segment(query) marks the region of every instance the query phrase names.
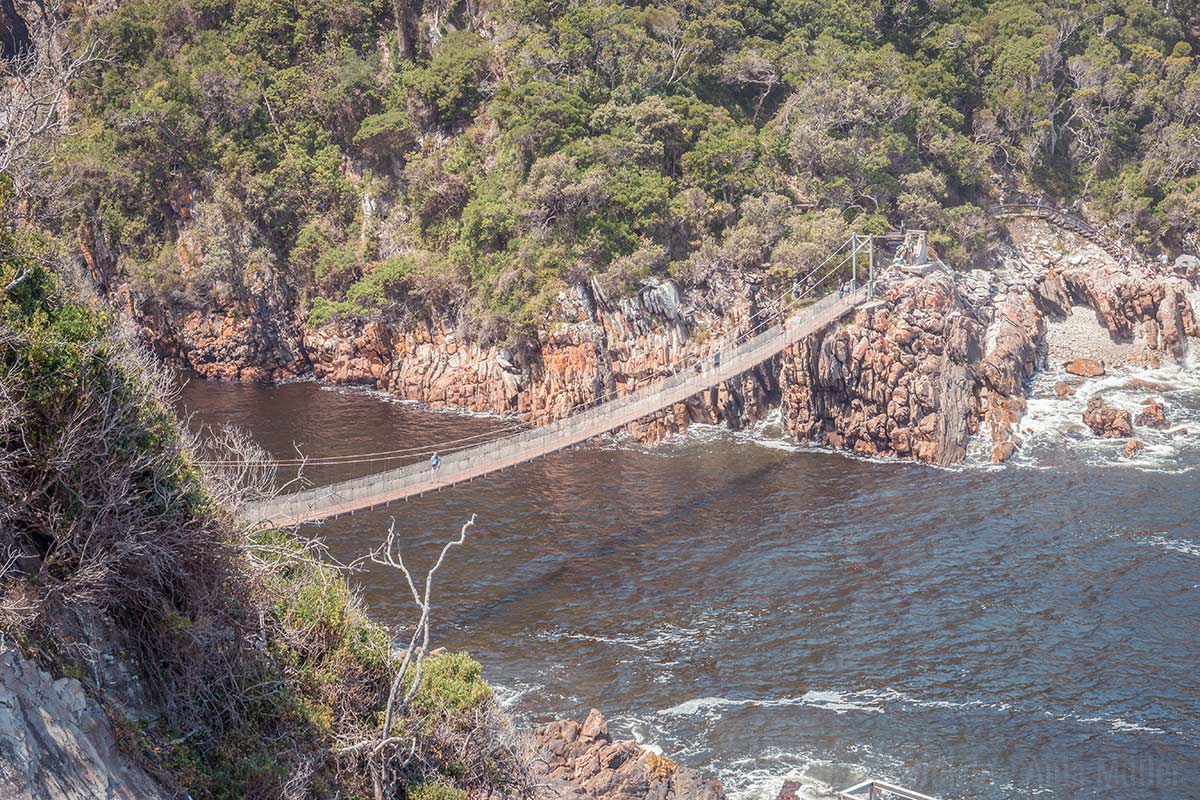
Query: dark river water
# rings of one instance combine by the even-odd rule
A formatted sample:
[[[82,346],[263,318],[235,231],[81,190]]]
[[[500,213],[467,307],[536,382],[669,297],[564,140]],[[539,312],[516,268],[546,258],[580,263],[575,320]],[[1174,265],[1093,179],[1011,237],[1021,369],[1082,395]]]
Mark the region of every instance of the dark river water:
[[[951,470],[861,460],[784,444],[769,424],[742,435],[706,428],[652,449],[618,443],[578,448],[431,496],[328,522],[318,530],[338,557],[350,560],[379,542],[393,516],[409,558],[423,566],[472,513],[478,520],[465,546],[452,552],[434,587],[435,643],[473,653],[510,711],[528,723],[583,714],[592,705],[604,710],[613,730],[720,777],[734,798],[771,798],[785,777],[800,778],[814,797],[870,777],[888,779],[945,798],[1200,798],[1200,520],[1200,383],[1195,370],[1180,370],[1163,393],[1177,429],[1151,436],[1141,467],[1120,460],[1121,442],[1094,442],[1073,430],[1087,393],[1063,406],[1032,402],[1026,451],[1014,465]],[[293,441],[311,455],[353,454],[445,441],[499,427],[496,419],[423,411],[364,393],[299,384],[268,388],[191,382],[183,397],[198,422],[241,424],[276,456],[291,456]],[[375,618],[399,628],[414,617],[399,574],[374,569],[356,576]],[[318,484],[380,466],[308,470]]]

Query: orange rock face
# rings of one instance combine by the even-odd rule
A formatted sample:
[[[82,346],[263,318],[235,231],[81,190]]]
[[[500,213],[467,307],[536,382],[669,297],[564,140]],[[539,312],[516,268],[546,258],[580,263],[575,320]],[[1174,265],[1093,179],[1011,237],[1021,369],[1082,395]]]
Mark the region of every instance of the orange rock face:
[[[1026,410],[1026,393],[1046,343],[1046,314],[1065,315],[1086,304],[1115,341],[1140,336],[1157,357],[1182,353],[1190,336],[1200,336],[1186,281],[1106,272],[1085,261],[996,287],[990,277],[973,287],[938,270],[922,277],[900,278],[889,299],[857,310],[852,317],[796,344],[768,363],[630,425],[625,432],[641,442],[656,442],[698,421],[739,427],[761,419],[778,406],[785,431],[796,438],[862,454],[948,464],[964,460],[970,437],[984,429],[995,461],[1007,460],[1021,446],[1015,428]],[[609,303],[597,287],[579,286],[559,296],[560,306],[537,334],[503,346],[484,343],[446,321],[334,319],[318,327],[306,326],[307,308],[281,280],[265,273],[254,286],[213,292],[202,301],[134,300],[129,292],[118,293],[160,352],[213,379],[268,382],[309,374],[329,383],[370,385],[401,399],[510,416],[541,425],[627,393],[706,358],[712,337],[753,327],[756,300],[742,277],[721,288],[705,287],[692,302],[673,286],[650,287],[632,298]],[[1129,436],[1119,412],[1099,409],[1092,414],[1102,436]],[[1104,375],[1103,362],[1078,358],[1067,365],[1068,372],[1082,376]],[[1140,413],[1138,425],[1167,426],[1161,403]],[[189,269],[200,261],[185,247],[179,261]],[[1060,399],[1071,395],[1073,387],[1062,381],[1054,389]],[[95,242],[80,243],[91,269]]]
[[[610,800],[724,800],[724,790],[720,783],[678,763],[672,759],[642,748],[631,740],[614,741],[610,735],[603,714],[592,708],[582,725],[572,720],[554,722],[535,729],[532,736],[539,756],[533,763],[535,774],[545,787],[544,797],[586,797]]]
[[[1084,377],[1096,377],[1105,375],[1106,371],[1103,363],[1094,359],[1082,358],[1077,358],[1063,365],[1065,371],[1069,374]]]
[[[399,398],[421,402],[434,407],[452,407],[516,417],[538,426],[622,396],[673,371],[692,367],[708,349],[705,343],[673,323],[643,309],[579,307],[571,320],[558,323],[539,336],[536,347],[484,345],[462,337],[448,327],[425,324],[391,325],[376,322],[359,332],[352,323],[335,321],[303,333],[315,377],[333,383],[367,383]],[[685,429],[690,422],[725,423],[737,428],[767,413],[778,387],[768,370],[756,370],[628,426],[625,432],[639,442],[653,443]],[[713,324],[738,327],[745,313]]]
[[[1093,395],[1089,400],[1083,416],[1083,421],[1096,435],[1108,438],[1123,438],[1131,436],[1133,432],[1131,416],[1128,411],[1107,405],[1099,395]]]
[[[1146,398],[1142,403],[1143,409],[1134,420],[1134,424],[1140,427],[1146,427],[1159,430],[1164,430],[1170,427],[1170,423],[1165,414],[1165,409],[1163,404],[1151,398]]]
[[[850,323],[835,325],[823,333],[798,343],[782,354],[780,367],[781,409],[785,425],[800,441],[814,441],[868,456],[884,456],[951,464],[963,460],[969,435],[977,429],[980,406],[974,374],[981,357],[981,327],[965,313],[951,281],[944,275],[924,278],[891,307],[879,306],[858,312]]]

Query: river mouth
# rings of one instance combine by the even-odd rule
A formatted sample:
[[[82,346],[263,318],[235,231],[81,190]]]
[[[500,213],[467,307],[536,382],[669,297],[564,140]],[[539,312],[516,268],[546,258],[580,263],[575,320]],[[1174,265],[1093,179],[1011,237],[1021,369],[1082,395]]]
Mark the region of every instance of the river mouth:
[[[804,778],[811,796],[874,776],[950,798],[1184,796],[1200,777],[1200,631],[1195,612],[1200,595],[1200,476],[1187,437],[1164,460],[1130,468],[1115,453],[1083,458],[1055,421],[1009,467],[946,469],[850,458],[782,443],[767,425],[741,433],[705,428],[652,449],[620,444],[576,448],[443,492],[315,527],[337,557],[348,560],[377,545],[393,517],[407,553],[420,565],[473,513],[479,517],[467,545],[452,554],[434,586],[434,635],[440,645],[472,651],[514,715],[533,723],[603,708],[616,735],[628,735],[721,778],[736,798],[770,798],[786,776]],[[277,457],[294,456],[293,441],[311,455],[339,455],[429,444],[498,428],[496,419],[427,412],[360,392],[301,383],[269,388],[192,381],[182,401],[198,422],[233,422],[247,428]],[[412,618],[399,575],[372,568],[356,578],[375,617],[399,627]],[[316,484],[366,473],[379,464],[308,470]],[[1039,391],[1030,406],[1031,430],[1057,414],[1069,426],[1071,412],[1051,408],[1038,417]],[[1166,401],[1183,417],[1194,409],[1184,387]]]

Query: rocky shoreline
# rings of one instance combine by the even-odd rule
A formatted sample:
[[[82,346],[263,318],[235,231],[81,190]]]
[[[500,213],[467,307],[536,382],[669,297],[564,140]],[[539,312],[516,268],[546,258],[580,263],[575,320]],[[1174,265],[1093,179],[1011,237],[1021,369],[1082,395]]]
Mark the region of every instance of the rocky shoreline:
[[[116,800],[145,800],[175,796],[157,781],[148,763],[155,759],[144,753],[139,758],[134,736],[119,724],[134,708],[124,703],[129,685],[114,693],[124,699],[114,702],[110,686],[104,703],[91,695],[79,678],[65,676],[55,679],[36,663],[9,646],[0,646],[0,761],[0,789],[18,798],[75,798],[106,797]],[[725,800],[721,783],[629,740],[613,740],[601,711],[592,709],[582,723],[566,719],[525,731],[538,800],[561,800],[569,797],[614,800]]]
[[[535,765],[535,773],[539,780],[545,797],[605,798],[609,800],[723,800],[725,796],[721,783],[629,740],[614,741],[609,733],[606,720],[599,710],[592,708],[582,723],[571,720],[562,720],[538,727],[531,733],[539,758]]]
[[[1103,363],[1154,366],[1185,357],[1189,340],[1200,338],[1195,302],[1200,260],[1186,256],[1157,272],[1122,265],[1097,244],[1041,220],[1016,219],[992,269],[956,273],[935,269],[917,275],[895,270],[880,277],[879,300],[749,372],[627,427],[627,435],[650,444],[700,421],[741,429],[779,408],[786,433],[798,440],[862,454],[945,465],[963,462],[973,437],[983,437],[993,461],[1007,461],[1020,447],[1019,421],[1025,412],[1029,379],[1047,365],[1083,358]],[[760,317],[756,282],[728,274],[689,294],[670,281],[646,283],[633,298],[612,301],[595,285],[582,285],[560,296],[557,318],[533,341],[504,347],[478,344],[448,323],[332,320],[316,328],[303,325],[294,306],[266,275],[255,301],[202,312],[135,297],[126,285],[116,293],[158,351],[210,379],[270,382],[308,375],[329,384],[370,386],[398,399],[507,416],[539,425],[601,400],[628,393],[676,365],[700,359],[710,338],[749,328]]]

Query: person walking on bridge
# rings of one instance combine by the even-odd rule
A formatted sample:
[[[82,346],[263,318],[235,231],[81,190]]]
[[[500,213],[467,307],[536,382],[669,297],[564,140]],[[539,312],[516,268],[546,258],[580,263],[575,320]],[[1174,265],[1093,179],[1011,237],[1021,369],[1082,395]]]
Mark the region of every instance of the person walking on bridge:
[[[435,479],[437,478],[440,468],[441,459],[438,453],[435,450],[430,459],[431,470]]]

